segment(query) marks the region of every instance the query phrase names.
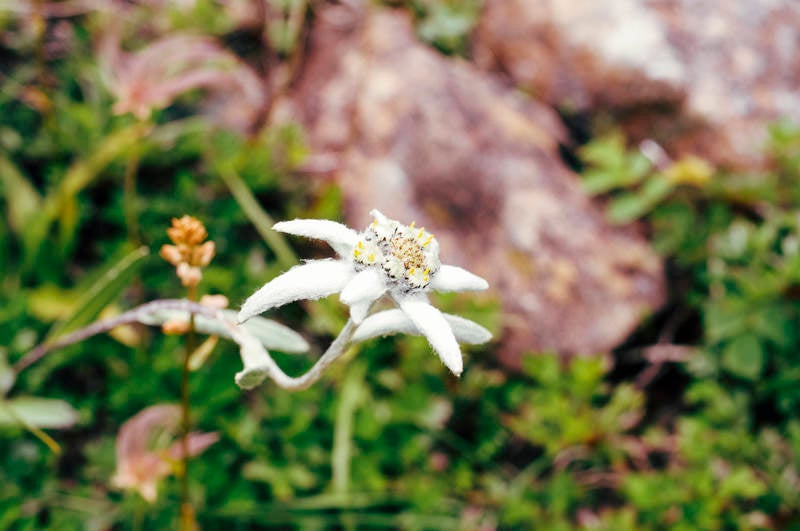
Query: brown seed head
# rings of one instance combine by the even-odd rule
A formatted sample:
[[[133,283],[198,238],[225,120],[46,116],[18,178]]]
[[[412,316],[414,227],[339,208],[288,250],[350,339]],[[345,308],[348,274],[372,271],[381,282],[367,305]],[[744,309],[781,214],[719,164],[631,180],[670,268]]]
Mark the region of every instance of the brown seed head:
[[[190,264],[195,266],[204,267],[208,265],[215,255],[215,243],[212,241],[208,241],[192,249]]]
[[[202,223],[197,219],[191,216],[186,215],[181,218],[173,218],[171,227],[167,229],[167,233],[170,239],[177,245],[183,244],[191,246],[196,246],[203,242],[208,235],[206,230]]]
[[[178,247],[173,245],[166,244],[162,246],[159,254],[163,259],[172,265],[176,266],[184,260],[183,255]]]
[[[208,237],[206,229],[200,221],[190,216],[184,216],[180,218],[173,218],[171,227],[167,229],[167,233],[174,245],[163,245],[159,254],[166,261],[176,267],[176,273],[185,287],[196,287],[202,278],[202,268],[208,265],[215,255],[215,245],[213,241],[202,242]]]

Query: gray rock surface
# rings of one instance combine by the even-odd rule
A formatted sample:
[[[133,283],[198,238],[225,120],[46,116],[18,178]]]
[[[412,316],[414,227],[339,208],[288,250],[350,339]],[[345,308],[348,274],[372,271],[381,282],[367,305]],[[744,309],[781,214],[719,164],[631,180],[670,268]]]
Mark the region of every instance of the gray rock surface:
[[[580,190],[578,180],[559,159],[558,146],[565,133],[553,110],[497,83],[462,60],[447,58],[416,40],[409,18],[400,10],[374,9],[365,14],[334,6],[317,12],[306,64],[288,99],[275,110],[280,116],[299,120],[307,129],[314,152],[308,167],[317,172],[327,171],[343,185],[351,225],[365,226],[370,208],[377,208],[392,217],[430,227],[439,239],[446,262],[461,265],[487,278],[504,307],[503,360],[515,365],[523,351],[554,350],[565,353],[605,352],[624,340],[646,314],[661,304],[664,294],[661,263],[644,240],[632,231],[608,227],[599,210]]]
[[[722,2],[711,0],[606,0],[488,0],[474,36],[474,50],[477,63],[486,69],[506,72],[515,83],[548,103],[573,110],[612,113],[625,124],[630,135],[655,138],[673,151],[698,153],[720,164],[742,167],[760,166],[766,124],[785,116],[800,122],[800,3],[793,0],[733,0]]]

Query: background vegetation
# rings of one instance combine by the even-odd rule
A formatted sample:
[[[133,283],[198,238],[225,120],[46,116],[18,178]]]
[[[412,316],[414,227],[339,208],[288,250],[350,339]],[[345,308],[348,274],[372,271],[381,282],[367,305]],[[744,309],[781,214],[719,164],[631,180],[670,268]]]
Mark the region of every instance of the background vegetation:
[[[756,175],[725,175],[699,159],[653,162],[617,134],[598,134],[580,153],[585,188],[606,203],[610,222],[641,221],[669,265],[670,302],[613,355],[565,360],[548,353],[528,353],[521,373],[498,367],[490,346],[469,351],[466,374],[458,381],[448,376],[423,339],[402,337],[371,341],[306,392],[288,393],[269,384],[245,394],[232,381],[241,364],[234,345],[220,343],[204,366],[191,374],[192,411],[197,428],[222,435],[190,468],[191,490],[200,525],[209,529],[341,528],[474,529],[739,529],[800,528],[800,464],[798,289],[800,271],[800,129],[778,123],[771,131],[772,172]],[[0,392],[0,529],[158,529],[175,527],[179,486],[173,477],[164,481],[156,504],[110,486],[115,467],[115,437],[122,423],[149,405],[178,402],[182,339],[130,327],[53,353],[16,375],[9,368],[36,344],[147,300],[184,295],[171,267],[156,256],[170,219],[189,213],[203,220],[218,249],[200,290],[227,295],[235,307],[256,287],[293,263],[292,249],[265,230],[269,218],[342,217],[340,193],[334,184],[297,175],[306,153],[301,129],[257,120],[244,129],[224,122],[205,106],[206,92],[194,90],[151,102],[152,114],[119,112],[120,72],[104,60],[100,44],[114,36],[125,50],[137,50],[158,36],[185,29],[217,37],[246,61],[258,49],[257,36],[237,26],[235,16],[201,0],[187,8],[172,2],[131,5],[121,26],[98,14],[82,14],[66,19],[47,18],[27,3],[0,15],[0,195]],[[402,2],[415,15],[421,37],[447,53],[460,53],[478,8],[476,2]],[[334,302],[284,308],[274,316],[304,333],[318,353],[345,319],[344,307]],[[500,310],[490,297],[439,297],[441,307],[480,322],[501,337]],[[297,2],[282,3],[287,18],[270,32],[280,56],[294,51]],[[73,426],[48,432],[62,448],[58,454],[33,434],[30,426],[56,427]],[[239,68],[231,56],[214,55],[215,69],[224,73]],[[323,255],[325,248],[294,240],[302,256]],[[300,372],[311,358],[286,355],[279,360]]]

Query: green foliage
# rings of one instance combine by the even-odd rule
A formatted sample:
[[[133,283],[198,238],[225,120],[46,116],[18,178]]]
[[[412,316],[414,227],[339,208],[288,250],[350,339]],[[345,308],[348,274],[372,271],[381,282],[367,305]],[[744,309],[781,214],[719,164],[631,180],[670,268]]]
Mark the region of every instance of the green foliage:
[[[468,39],[470,33],[477,22],[483,4],[482,0],[382,0],[388,5],[402,5],[412,13],[415,19],[417,32],[421,39],[431,44],[441,51],[447,54],[458,54],[463,55],[467,53]]]
[[[800,398],[796,383],[800,372],[797,289],[800,276],[798,247],[800,210],[800,129],[785,122],[773,126],[768,154],[772,164],[770,171],[756,175],[731,174],[711,168],[701,160],[688,157],[677,162],[661,160],[658,169],[638,150],[627,150],[618,134],[592,143],[582,151],[589,165],[584,182],[589,192],[607,195],[609,219],[616,222],[644,221],[650,224],[655,245],[676,264],[676,272],[685,279],[678,299],[698,316],[702,334],[697,340],[698,350],[685,366],[691,379],[686,396],[693,413],[677,420],[676,431],[678,448],[685,466],[681,470],[627,477],[624,490],[651,525],[690,529],[774,527],[777,521],[796,524],[800,508],[786,481],[800,470],[787,450],[796,445],[796,419]],[[669,191],[657,196],[646,193],[649,184],[666,178],[673,183]]]
[[[627,385],[619,385],[611,392],[603,381],[606,371],[604,362],[601,358],[587,359],[575,358],[562,371],[558,358],[551,356],[538,356],[526,359],[526,371],[537,383],[539,387],[527,389],[521,395],[522,409],[519,416],[512,420],[509,425],[512,430],[535,445],[543,447],[547,456],[552,459],[557,458],[559,453],[569,448],[583,448],[583,454],[591,447],[591,458],[610,463],[625,457],[617,440],[629,429],[637,424],[641,416],[644,399],[642,393]]]

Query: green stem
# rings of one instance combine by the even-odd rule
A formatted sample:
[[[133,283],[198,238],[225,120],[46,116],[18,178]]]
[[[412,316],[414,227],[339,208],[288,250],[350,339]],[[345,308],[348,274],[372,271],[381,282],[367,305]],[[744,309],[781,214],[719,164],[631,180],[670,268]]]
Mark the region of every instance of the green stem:
[[[233,168],[227,166],[218,168],[221,177],[248,218],[253,224],[265,242],[274,253],[279,264],[286,270],[298,263],[298,259],[281,234],[271,229],[275,222],[272,218],[260,205],[250,189]]]
[[[142,531],[144,528],[144,511],[140,500],[137,499],[134,506],[133,511],[133,516],[132,527],[133,531]]]
[[[366,368],[363,363],[356,363],[350,367],[343,382],[336,414],[332,455],[332,476],[333,490],[335,494],[345,495],[349,488],[351,452],[354,417],[360,403],[362,386]]]
[[[189,497],[189,482],[188,473],[189,451],[190,414],[189,405],[189,363],[191,355],[195,347],[195,314],[190,312],[189,326],[182,366],[181,389],[181,467],[180,490],[180,505],[181,519],[180,530],[189,531],[194,528],[194,516]],[[188,290],[188,299],[193,302],[196,298],[196,288],[191,286]]]

